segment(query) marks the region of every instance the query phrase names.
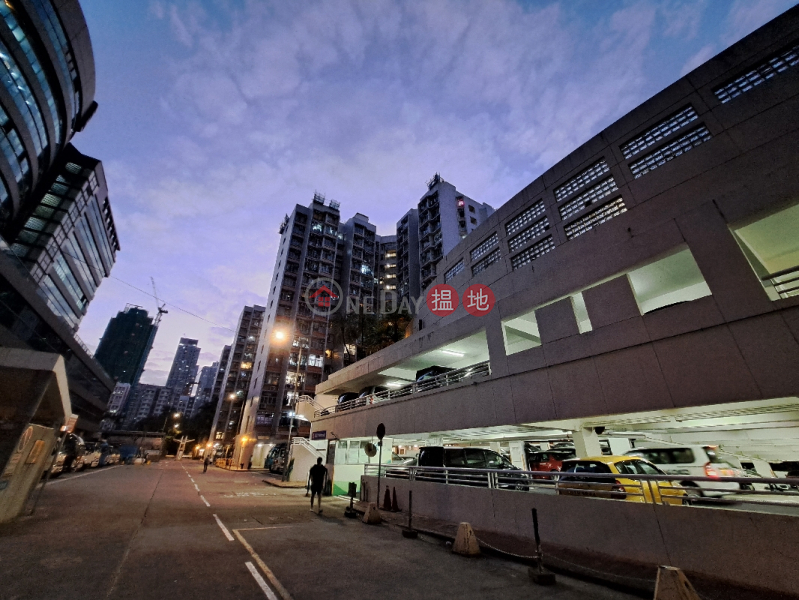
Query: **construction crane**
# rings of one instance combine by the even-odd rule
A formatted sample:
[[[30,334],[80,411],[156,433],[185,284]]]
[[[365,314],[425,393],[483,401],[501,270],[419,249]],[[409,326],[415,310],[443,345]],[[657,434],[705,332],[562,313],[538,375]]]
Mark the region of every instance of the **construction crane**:
[[[153,277],[151,275],[151,279],[153,290],[153,295],[156,301],[157,311],[157,315],[153,325],[158,326],[163,315],[169,312],[165,309],[166,303],[160,301],[157,294],[156,285]]]

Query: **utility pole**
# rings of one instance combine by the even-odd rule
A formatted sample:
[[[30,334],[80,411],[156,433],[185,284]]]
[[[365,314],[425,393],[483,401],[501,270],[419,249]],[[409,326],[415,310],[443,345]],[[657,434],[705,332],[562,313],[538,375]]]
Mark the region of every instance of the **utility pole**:
[[[292,432],[294,420],[294,415],[296,410],[297,400],[299,396],[299,377],[302,352],[303,348],[301,338],[299,338],[298,345],[299,350],[297,363],[297,367],[295,375],[294,396],[290,405],[290,424],[287,443],[287,461],[283,473],[282,480],[287,481],[289,477],[289,467],[291,464],[291,450]]]

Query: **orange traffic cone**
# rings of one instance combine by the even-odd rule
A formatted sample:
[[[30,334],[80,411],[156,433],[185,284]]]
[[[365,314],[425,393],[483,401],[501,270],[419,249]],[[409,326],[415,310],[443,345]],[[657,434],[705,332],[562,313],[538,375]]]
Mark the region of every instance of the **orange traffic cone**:
[[[391,509],[391,497],[389,489],[386,489],[385,492],[383,505],[382,510],[390,511]]]
[[[396,489],[394,486],[393,491],[391,510],[393,512],[400,512],[398,505],[397,498]]]

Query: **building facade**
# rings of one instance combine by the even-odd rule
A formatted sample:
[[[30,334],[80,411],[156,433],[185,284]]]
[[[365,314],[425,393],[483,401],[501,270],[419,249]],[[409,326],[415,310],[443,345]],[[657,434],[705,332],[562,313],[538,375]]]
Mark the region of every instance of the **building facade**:
[[[176,398],[182,395],[189,395],[194,385],[196,379],[198,368],[197,364],[201,350],[198,346],[198,340],[187,338],[180,338],[167,380],[165,387],[174,390]]]
[[[96,350],[94,357],[103,367],[109,375],[120,383],[127,383],[135,387],[138,383],[149,355],[157,330],[153,320],[143,308],[133,305],[127,305],[124,310],[117,313],[109,322]]]
[[[396,235],[384,236],[378,235],[376,241],[376,253],[377,265],[376,274],[378,297],[382,298],[386,292],[392,292],[396,295],[398,292],[398,248]]]
[[[418,210],[414,208],[409,210],[397,223],[396,230],[397,256],[397,290],[399,298],[404,299],[410,302],[410,298],[418,298],[421,294],[421,277],[420,258]]]
[[[0,345],[58,353],[65,358],[72,409],[79,417],[75,430],[89,436],[97,433],[115,384],[73,332],[100,279],[91,267],[110,270],[118,245],[99,163],[66,147],[76,132],[82,130],[97,107],[94,101],[95,82],[94,61],[86,23],[77,0],[11,0],[0,4],[0,202]],[[105,239],[111,256],[86,256],[91,247],[80,247],[86,262],[69,246],[80,243],[80,230],[89,227],[100,254]],[[82,197],[74,201],[64,198],[64,190]]]
[[[514,196],[442,259],[433,282],[452,285],[461,299],[449,314],[437,315],[423,307],[411,336],[337,373],[317,387],[315,401],[329,412],[316,411],[312,428],[335,444],[334,487],[340,492],[364,473],[357,445],[373,440],[375,423],[384,423],[397,453],[411,453],[422,444],[498,445],[516,461],[518,444],[570,440],[581,457],[601,454],[600,436],[607,436],[615,454],[651,442],[717,445],[731,461],[799,461],[799,256],[799,181],[794,174],[799,152],[799,9],[792,9],[643,103],[573,152]],[[390,388],[364,407],[339,410],[337,395],[378,385]],[[432,366],[454,369],[434,385],[416,386],[417,371]]]
[[[244,412],[244,406],[247,400],[247,392],[252,381],[256,356],[266,310],[264,306],[244,306],[238,322],[234,339],[227,353],[227,360],[224,365],[220,362],[219,373],[224,372],[219,389],[215,418],[210,438],[224,446],[231,445],[237,434]]]

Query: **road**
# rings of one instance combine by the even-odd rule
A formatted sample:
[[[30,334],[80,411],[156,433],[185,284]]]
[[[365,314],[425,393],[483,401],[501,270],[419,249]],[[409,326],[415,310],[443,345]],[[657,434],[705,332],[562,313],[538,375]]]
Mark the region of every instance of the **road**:
[[[559,575],[555,588],[534,587],[523,565],[491,556],[469,559],[452,554],[440,539],[422,536],[419,540],[405,540],[394,527],[370,526],[343,517],[343,501],[324,498],[322,516],[311,512],[303,490],[277,488],[264,484],[257,473],[231,472],[212,467],[204,475],[198,462],[169,460],[145,466],[105,467],[53,480],[47,485],[35,515],[0,527],[0,600],[52,598],[89,600],[100,599],[221,599],[316,600],[320,597],[356,599],[535,599],[540,598],[612,600],[635,597],[597,585]]]

